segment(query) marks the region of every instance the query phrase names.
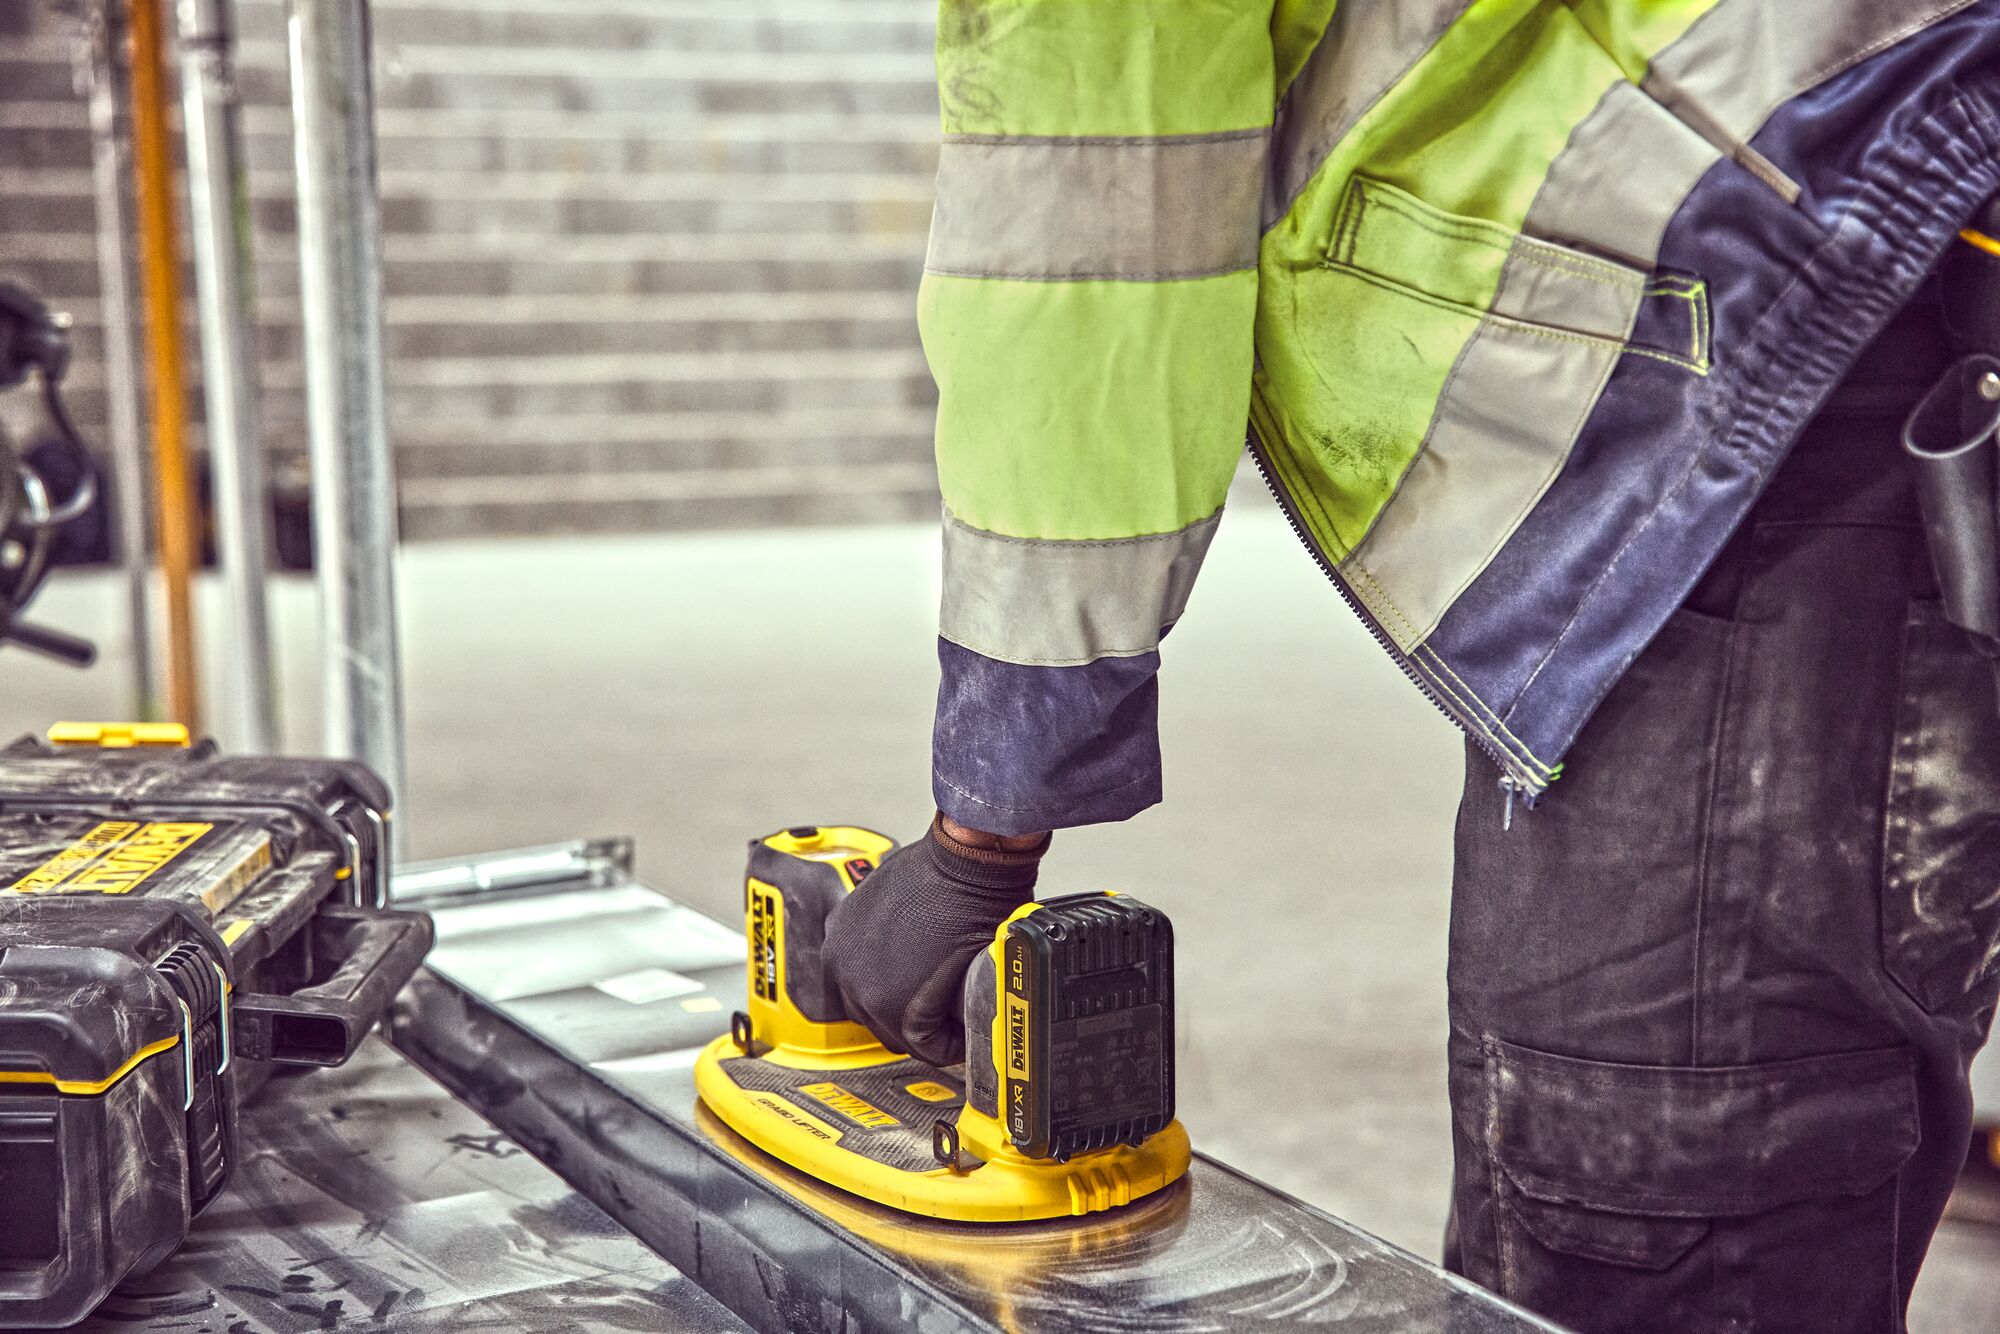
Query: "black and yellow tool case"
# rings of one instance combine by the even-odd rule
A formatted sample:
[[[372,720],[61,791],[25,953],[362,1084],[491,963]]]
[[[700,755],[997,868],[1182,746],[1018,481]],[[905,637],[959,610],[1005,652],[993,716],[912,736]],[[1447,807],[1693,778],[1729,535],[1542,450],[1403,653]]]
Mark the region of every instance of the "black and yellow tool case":
[[[120,1280],[154,1266],[179,1247],[191,1219],[221,1191],[235,1162],[237,1106],[279,1066],[343,1063],[421,962],[433,937],[427,916],[387,908],[389,793],[365,766],[343,761],[220,755],[212,743],[185,746],[174,729],[65,727],[0,748],[0,1328],[53,1328],[80,1321]]]

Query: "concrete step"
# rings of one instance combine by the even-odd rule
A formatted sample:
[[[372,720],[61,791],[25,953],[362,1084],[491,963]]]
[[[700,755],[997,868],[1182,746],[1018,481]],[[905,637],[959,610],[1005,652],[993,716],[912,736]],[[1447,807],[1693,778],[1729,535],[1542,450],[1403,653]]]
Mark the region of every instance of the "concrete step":
[[[609,11],[594,5],[587,18],[553,4],[536,7],[428,6],[379,5],[376,12],[377,45],[391,57],[403,44],[448,44],[458,48],[510,47],[568,54],[659,49],[704,52],[813,53],[931,53],[935,31],[932,8],[922,3],[817,5],[733,3],[729,5],[661,3]],[[247,27],[245,36],[263,35],[262,23]]]
[[[385,262],[385,283],[390,294],[455,294],[774,293],[829,290],[902,292],[912,305],[922,262],[921,248],[905,247],[901,253],[872,253],[859,247],[852,255],[814,255],[810,246],[797,256],[770,255],[761,247],[744,247],[745,255],[599,252],[578,254],[574,239],[562,241],[562,256],[482,255],[469,245],[464,256],[395,254]],[[297,292],[296,263],[274,265],[261,288],[275,295]]]
[[[591,414],[575,413],[547,417],[517,416],[482,422],[443,417],[397,419],[393,427],[403,476],[533,475],[577,471],[627,472],[779,464],[789,460],[820,466],[843,461],[921,461],[932,457],[932,409],[895,408],[801,411],[735,411]]]
[[[938,128],[932,117],[745,117],[710,123],[662,118],[635,127],[626,118],[541,115],[517,118],[499,113],[407,112],[411,125],[380,137],[381,167],[387,173],[421,171],[496,174],[571,172],[626,182],[644,181],[656,173],[727,173],[749,184],[795,174],[892,174],[927,181],[936,171]],[[289,172],[292,148],[287,132],[246,134],[246,157],[254,169]]]
[[[20,39],[0,40],[0,88],[9,102],[80,102],[75,85],[74,74],[65,50],[52,53],[25,52],[19,48]]]
[[[931,516],[938,505],[930,456],[935,394],[915,340],[914,309],[938,138],[928,0],[485,0],[374,0],[392,431],[398,446],[407,536]],[[23,276],[78,319],[70,399],[87,430],[101,432],[104,407],[87,118],[71,83],[72,29],[39,6],[27,22],[8,22],[0,0],[0,269]],[[239,0],[245,140],[252,176],[266,446],[283,471],[303,468],[304,408],[298,349],[292,166],[282,3]],[[192,441],[201,444],[199,368],[191,368]]]
[[[783,524],[878,522],[936,518],[939,502],[934,475],[926,462],[803,469],[791,466],[764,469],[600,475],[580,474],[561,481],[541,476],[526,486],[517,478],[412,479],[401,488],[403,533],[411,539],[579,532],[659,531],[665,529]]]
[[[87,127],[80,121],[73,125],[10,125],[0,118],[0,169],[8,170],[88,167],[91,160],[91,149]]]
[[[481,234],[503,234],[538,243],[542,253],[566,254],[572,239],[589,237],[758,236],[770,241],[796,237],[806,248],[825,248],[853,236],[903,242],[903,250],[918,253],[927,231],[931,205],[919,199],[825,200],[688,199],[472,200],[405,196],[384,198],[381,216],[386,238],[398,233],[424,235],[452,242]],[[26,257],[30,248],[14,249],[16,238],[50,234],[87,237],[95,226],[95,204],[88,193],[49,195],[0,193],[0,236],[9,237],[0,258]],[[279,236],[294,231],[295,207],[291,200],[267,197],[252,201],[260,255]]]
[[[872,251],[856,243],[853,254],[817,253],[810,245],[791,255],[771,254],[768,247],[744,245],[737,254],[697,245],[679,254],[663,247],[591,251],[568,238],[559,257],[529,255],[516,248],[484,253],[476,238],[423,238],[447,243],[400,255],[392,238],[384,268],[390,320],[404,300],[546,295],[555,298],[632,297],[738,298],[753,302],[834,292],[889,294],[913,311],[922,255],[919,247]],[[96,291],[97,264],[87,235],[52,238],[8,238],[0,250],[0,265],[31,275],[34,287],[57,308],[76,309],[79,297]],[[300,275],[292,248],[263,237],[258,250],[257,289],[261,305],[295,299]],[[191,291],[192,275],[183,275],[183,287]]]
[[[625,181],[660,173],[722,173],[753,178],[786,174],[891,174],[926,179],[935,172],[937,125],[931,117],[740,117],[721,122],[634,117],[564,117],[555,124],[544,112],[522,117],[504,112],[411,112],[384,112],[379,130],[380,165],[385,173],[590,173]],[[91,156],[88,127],[79,109],[63,104],[0,105],[0,168],[88,168]],[[293,165],[289,118],[274,114],[245,117],[245,157],[252,171],[290,178]]]
[[[817,350],[917,349],[914,305],[905,293],[835,293],[778,294],[767,309],[760,298],[730,296],[714,299],[606,297],[390,298],[386,304],[387,354],[398,363],[435,359],[532,358],[552,353],[567,355],[705,352],[807,353]],[[296,302],[266,301],[260,307],[260,351],[265,364],[297,361],[302,355]],[[93,302],[56,303],[73,316],[72,342],[78,362],[98,360],[103,348],[101,317]],[[197,349],[199,332],[190,306],[182,330],[189,349]],[[796,296],[822,298],[807,304]]]
[[[380,62],[377,89],[381,106],[444,109],[506,108],[538,110],[552,115],[570,112],[649,112],[662,115],[815,114],[936,114],[934,70],[926,56],[892,54],[767,56],[762,54],[657,52],[609,53],[565,60],[549,53],[408,46]],[[281,65],[256,63],[246,58],[240,66],[240,84],[247,102],[281,106],[288,98],[288,79]]]
[[[448,0],[376,0],[372,7],[378,48],[392,50],[404,43],[447,44],[458,47],[511,46],[567,53],[662,48],[689,51],[929,51],[933,44],[935,8],[925,0],[735,0],[723,7],[704,0],[595,0],[586,7],[563,0]],[[283,6],[252,0],[239,6],[241,36],[246,40],[281,41],[283,33]]]

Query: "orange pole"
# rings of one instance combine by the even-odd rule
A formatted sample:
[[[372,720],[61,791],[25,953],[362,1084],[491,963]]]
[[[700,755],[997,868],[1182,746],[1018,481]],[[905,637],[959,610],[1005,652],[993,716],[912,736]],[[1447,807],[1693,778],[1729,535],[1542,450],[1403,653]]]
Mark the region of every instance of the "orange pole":
[[[200,734],[191,587],[196,554],[195,513],[187,455],[186,364],[182,340],[179,257],[175,217],[161,0],[131,0],[131,85],[137,231],[150,369],[156,543],[164,582],[167,637],[167,695],[171,719]]]

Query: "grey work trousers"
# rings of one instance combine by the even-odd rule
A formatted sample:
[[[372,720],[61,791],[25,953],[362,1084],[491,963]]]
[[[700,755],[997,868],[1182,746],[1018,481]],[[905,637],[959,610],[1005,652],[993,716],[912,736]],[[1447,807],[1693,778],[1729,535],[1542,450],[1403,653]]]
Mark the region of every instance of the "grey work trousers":
[[[1968,1070],[2000,995],[2000,729],[1992,668],[1942,616],[1897,438],[1897,411],[1821,414],[1713,570],[1610,695],[1573,748],[1563,777],[1534,811],[1507,813],[1489,761],[1474,753],[1459,818],[1450,957],[1450,1093],[1454,1116],[1455,1194],[1447,1264],[1526,1307],[1583,1331],[1895,1331],[1969,1144]]]

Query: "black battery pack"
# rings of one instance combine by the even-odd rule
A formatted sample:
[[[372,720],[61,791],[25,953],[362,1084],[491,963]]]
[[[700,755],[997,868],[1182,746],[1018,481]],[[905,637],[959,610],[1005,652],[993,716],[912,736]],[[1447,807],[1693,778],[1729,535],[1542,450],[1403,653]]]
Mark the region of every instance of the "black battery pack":
[[[1003,1026],[1002,1100],[1009,1140],[1027,1156],[1065,1161],[1074,1155],[1122,1144],[1136,1146],[1174,1120],[1172,927],[1165,914],[1127,896],[1092,893],[1050,899],[1006,925],[999,1021]]]
[[[347,1059],[421,961],[433,934],[426,916],[387,909],[389,795],[374,774],[354,762],[220,755],[212,744],[133,747],[131,729],[110,728],[71,746],[28,738],[0,750],[0,1229],[0,1328],[58,1328],[82,1320],[123,1278],[146,1271],[180,1246],[192,1218],[222,1190],[235,1163],[237,1108],[280,1065],[335,1065]]]

